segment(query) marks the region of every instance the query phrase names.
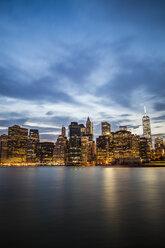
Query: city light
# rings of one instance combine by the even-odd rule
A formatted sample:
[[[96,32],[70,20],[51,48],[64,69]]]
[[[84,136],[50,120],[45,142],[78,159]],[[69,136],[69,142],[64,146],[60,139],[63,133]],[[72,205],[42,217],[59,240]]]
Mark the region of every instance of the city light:
[[[145,114],[142,119],[143,129],[143,135],[141,136],[134,134],[127,130],[127,126],[120,126],[118,131],[112,132],[110,123],[106,122],[101,123],[102,133],[103,134],[96,138],[96,142],[94,141],[93,134],[93,124],[88,116],[86,125],[73,122],[69,125],[69,137],[66,137],[66,128],[62,125],[61,133],[54,144],[54,142],[41,142],[39,136],[39,130],[31,128],[28,135],[28,129],[18,125],[15,125],[8,128],[8,135],[4,134],[0,136],[0,164],[4,166],[32,166],[47,165],[51,166],[54,165],[58,166],[69,165],[83,166],[96,165],[100,166],[129,165],[142,165],[147,163],[152,165],[152,161],[160,161],[165,159],[165,145],[161,136],[155,138],[155,149],[152,148],[150,117]]]

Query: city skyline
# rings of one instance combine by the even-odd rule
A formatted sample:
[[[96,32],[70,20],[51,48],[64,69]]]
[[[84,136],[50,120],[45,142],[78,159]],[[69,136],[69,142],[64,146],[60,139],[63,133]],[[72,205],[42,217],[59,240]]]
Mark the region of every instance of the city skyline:
[[[69,131],[66,135],[66,129],[63,125],[61,128],[61,132],[58,136],[57,140],[53,142],[45,142],[40,139],[39,129],[28,129],[20,125],[16,125],[8,127],[8,134],[4,134],[0,136],[0,161],[1,165],[22,165],[76,165],[86,166],[89,165],[105,165],[126,164],[143,165],[148,162],[150,162],[152,166],[152,161],[164,161],[165,147],[165,143],[162,136],[155,136],[154,145],[151,138],[152,132],[150,122],[150,117],[146,115],[146,110],[142,119],[143,127],[143,135],[134,134],[126,128],[128,126],[120,126],[116,132],[112,131],[110,123],[106,122],[101,122],[101,132],[99,136],[94,139],[93,130],[93,124],[88,116],[85,125],[74,121],[72,121],[68,127]]]
[[[93,131],[93,135],[94,141],[102,132],[102,127],[103,123],[110,125],[110,129],[112,133],[113,132],[120,130],[120,126],[127,127],[127,131],[128,130],[134,134],[136,134],[142,137],[142,136],[146,137],[146,135],[144,135],[144,129],[143,122],[144,118],[149,118],[149,121],[150,129],[152,129],[151,137],[153,144],[155,137],[163,136],[161,137],[165,138],[165,134],[160,133],[156,134],[153,133],[152,122],[152,121],[145,111],[147,110],[145,110],[143,115],[141,117],[141,124],[137,125],[136,125],[134,121],[134,126],[132,125],[126,124],[129,123],[125,121],[123,122],[118,122],[118,126],[117,124],[113,125],[113,120],[111,124],[107,119],[101,120],[100,119],[100,123],[96,122],[95,124],[92,120],[93,128],[92,126]],[[44,124],[31,126],[24,124],[17,123],[17,120],[16,120],[10,125],[19,125],[25,127],[23,128],[32,129],[38,129],[40,133],[40,136],[42,141],[55,142],[60,134],[61,134],[61,128],[65,127],[66,136],[69,136],[69,126],[72,121],[75,121],[81,123],[86,123],[86,116],[84,119],[80,120],[76,119],[77,120],[72,120],[70,116],[70,122],[68,122],[68,126],[65,126],[63,122],[60,127],[55,126],[54,128],[52,124],[51,128],[53,129],[57,129],[55,133],[52,130],[52,133],[54,133],[52,136],[54,138],[47,138],[49,139],[42,138]],[[0,131],[0,135],[7,134],[9,126],[1,128]],[[136,126],[137,128],[138,126],[138,132],[137,130]],[[96,131],[97,129],[97,133]]]
[[[72,119],[84,124],[88,115],[94,123],[94,133],[97,137],[100,132],[100,121],[111,122],[112,129],[116,131],[119,125],[127,125],[134,133],[141,134],[142,130],[141,118],[144,104],[147,108],[147,114],[151,117],[152,127],[152,135],[165,136],[165,125],[164,80],[165,76],[164,67],[164,45],[165,41],[164,28],[165,21],[164,14],[165,2],[160,0],[156,1],[146,0],[142,1],[114,0],[109,1],[103,0],[83,0],[45,1],[41,0],[29,1],[22,0],[0,1],[0,30],[1,34],[0,43],[0,99],[1,103],[0,120],[0,134],[7,132],[7,127],[18,123],[28,128],[39,128],[42,140],[56,140],[62,125],[68,126]]]
[[[127,127],[127,131],[128,130],[134,134],[138,135],[142,137],[142,136],[146,137],[146,134],[144,134],[144,123],[143,125],[144,118],[150,119],[149,120],[149,122],[151,139],[154,145],[155,136],[156,137],[163,136],[161,137],[165,138],[165,134],[163,133],[154,134],[153,131],[152,121],[150,117],[148,115],[145,106],[143,115],[141,117],[141,124],[135,124],[134,120],[134,126],[127,124],[129,123],[125,121],[123,122],[118,122],[118,126],[117,124],[113,125],[113,120],[111,124],[107,119],[101,120],[100,119],[100,123],[96,122],[96,123],[92,121],[93,136],[94,140],[100,135],[101,135],[103,128],[102,130],[102,126],[104,123],[105,125],[107,124],[111,126],[109,127],[112,132],[118,131],[120,128],[120,126]],[[86,119],[78,120],[79,119],[72,120],[70,116],[70,118],[68,124],[64,125],[64,123],[61,123],[61,125],[53,127],[53,125],[52,124],[51,129],[56,129],[56,132],[52,131],[52,133],[55,133],[52,136],[52,138],[47,138],[49,139],[42,138],[44,124],[32,126],[17,123],[17,120],[11,123],[11,127],[13,125],[19,125],[25,127],[23,128],[32,129],[38,129],[39,133],[40,131],[40,136],[42,141],[55,142],[60,134],[61,134],[61,128],[65,128],[66,137],[67,136],[69,136],[69,126],[71,122],[75,121],[81,123],[86,123]],[[8,130],[8,126],[0,129],[0,135],[7,134]],[[138,132],[137,130],[136,126],[137,128],[138,126]],[[151,134],[151,130],[152,128],[152,132]]]

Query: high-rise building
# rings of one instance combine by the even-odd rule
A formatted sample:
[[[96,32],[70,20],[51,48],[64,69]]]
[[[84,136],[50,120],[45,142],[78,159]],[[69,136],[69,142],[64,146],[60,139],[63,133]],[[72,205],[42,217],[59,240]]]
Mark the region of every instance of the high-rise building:
[[[162,136],[159,136],[155,137],[155,149],[162,148],[164,148],[163,139],[163,137]]]
[[[140,158],[143,159],[150,159],[151,157],[151,151],[147,138],[143,137],[140,137],[140,141],[139,145],[140,149]]]
[[[120,130],[114,133],[113,136],[113,147],[114,159],[131,159],[133,158],[132,151],[132,137],[131,132],[125,130],[121,130],[120,128]]]
[[[110,135],[111,131],[111,127],[109,123],[107,122],[103,122],[101,123],[102,127],[102,136],[109,135]]]
[[[111,137],[108,135],[104,135],[106,136],[100,136],[97,138],[96,139],[96,144],[97,160],[97,164],[100,165],[107,165],[111,163],[112,161],[112,153],[110,143],[111,145]]]
[[[65,137],[66,137],[66,129],[63,125],[61,132],[62,136]]]
[[[68,162],[71,165],[80,165],[81,163],[81,132],[80,127],[77,122],[71,122],[71,124],[69,126],[69,143],[68,148],[69,146],[69,151],[68,157],[69,155]]]
[[[133,159],[138,158],[140,158],[140,136],[135,134],[132,134],[132,155]]]
[[[65,165],[67,162],[67,140],[66,136],[62,135],[59,135],[55,144],[54,149],[54,160],[53,158],[54,163],[58,164],[59,165]]]
[[[8,135],[4,134],[0,136],[0,162],[3,163],[7,162],[7,158],[8,144]]]
[[[84,125],[85,124],[79,124],[80,129],[80,133],[81,137],[86,135],[86,129]]]
[[[27,149],[28,133],[28,129],[22,127],[22,126],[15,125],[13,126],[8,128],[8,162],[13,163],[19,163],[26,162]]]
[[[53,159],[54,147],[54,143],[52,142],[39,142],[41,143],[37,143],[37,157],[40,163],[45,164],[53,163]]]
[[[146,138],[149,145],[150,149],[152,149],[152,144],[151,133],[151,129],[150,120],[149,116],[146,115],[146,111],[145,110],[145,114],[142,119],[143,127],[143,136]]]
[[[120,130],[112,134],[112,144],[111,144],[113,152],[113,157],[114,161],[118,161],[122,163],[140,163],[140,153],[139,149],[140,149],[139,145],[140,137],[137,135],[132,134],[131,132],[126,130],[126,127],[120,127]]]
[[[90,137],[89,138],[89,140],[93,141],[93,124],[90,120],[88,116],[86,123],[86,136]]]
[[[80,137],[81,135],[80,127],[77,122],[71,122],[71,124],[69,126],[69,136],[70,138],[76,135],[76,136]]]
[[[163,140],[163,137],[162,136],[158,136],[156,137],[155,138],[155,157],[156,159],[160,159],[161,157],[165,157],[165,148]]]
[[[28,140],[27,153],[27,162],[29,162],[33,163],[38,162],[37,153],[37,144],[40,142],[39,137],[39,131],[36,129],[30,129]]]
[[[81,139],[81,161],[82,165],[86,165],[88,164],[89,154],[90,147],[89,138],[88,136],[82,136]]]

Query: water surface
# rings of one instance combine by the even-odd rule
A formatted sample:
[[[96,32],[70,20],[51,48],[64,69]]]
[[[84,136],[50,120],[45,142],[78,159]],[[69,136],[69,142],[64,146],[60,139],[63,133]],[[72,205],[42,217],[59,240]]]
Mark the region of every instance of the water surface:
[[[90,167],[36,167],[32,168],[0,168],[0,230],[1,242],[4,241],[14,247],[19,245],[23,247],[69,247],[70,244],[73,247],[133,247],[137,245],[164,247],[165,243],[164,239],[165,235],[165,168],[112,168]]]

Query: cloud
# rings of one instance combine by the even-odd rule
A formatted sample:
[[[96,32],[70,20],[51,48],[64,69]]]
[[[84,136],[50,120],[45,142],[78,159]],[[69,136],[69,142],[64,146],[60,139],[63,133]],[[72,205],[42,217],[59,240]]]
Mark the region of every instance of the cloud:
[[[115,0],[109,1],[105,0],[83,1],[68,0],[64,3],[59,1],[49,1],[48,5],[43,1],[17,1],[0,1],[0,22],[1,41],[0,54],[0,89],[1,111],[0,115],[2,127],[15,124],[22,124],[29,128],[39,128],[44,138],[49,137],[62,125],[68,126],[71,121],[85,122],[88,114],[96,125],[94,133],[101,133],[100,128],[97,124],[104,120],[111,123],[113,129],[117,129],[121,123],[138,129],[140,121],[144,103],[154,124],[159,122],[164,123],[164,115],[161,111],[165,110],[164,98],[165,94],[164,80],[165,76],[164,44],[165,40],[164,31],[165,18],[163,13],[165,2],[160,0],[156,1],[143,0],[145,1]]]
[[[165,110],[165,103],[161,102],[163,103],[159,102],[156,102],[154,105],[155,112],[156,111],[161,111]]]

